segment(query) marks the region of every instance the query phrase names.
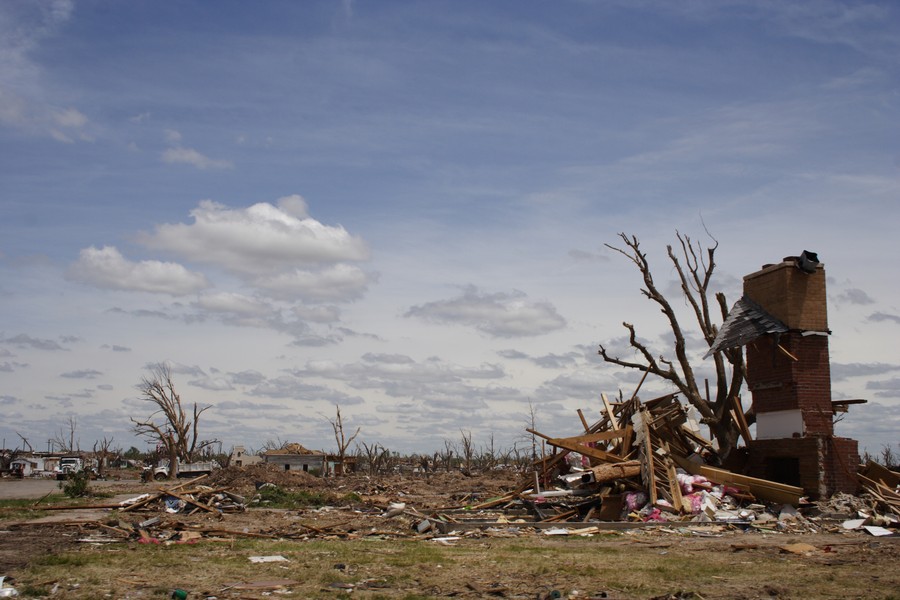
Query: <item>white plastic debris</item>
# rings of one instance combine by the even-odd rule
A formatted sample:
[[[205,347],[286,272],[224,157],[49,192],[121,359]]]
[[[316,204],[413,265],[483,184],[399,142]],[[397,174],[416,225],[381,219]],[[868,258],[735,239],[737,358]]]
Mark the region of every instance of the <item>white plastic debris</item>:
[[[250,556],[249,559],[252,563],[260,563],[283,562],[288,562],[288,559],[283,556],[279,555],[271,555],[267,556]]]

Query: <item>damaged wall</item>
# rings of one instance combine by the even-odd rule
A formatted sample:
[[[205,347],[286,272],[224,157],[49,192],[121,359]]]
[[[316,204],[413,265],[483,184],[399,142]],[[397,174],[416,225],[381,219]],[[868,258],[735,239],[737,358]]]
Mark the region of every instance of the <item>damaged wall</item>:
[[[752,394],[754,409],[759,419],[757,439],[749,444],[749,468],[752,475],[802,487],[812,497],[826,497],[839,491],[854,494],[859,490],[856,472],[859,462],[857,440],[834,437],[829,353],[825,270],[813,255],[813,261],[800,268],[801,260],[791,257],[776,265],[768,265],[744,278],[744,294],[787,326],[787,332],[762,336],[747,345],[748,387]],[[793,420],[788,428],[778,426],[789,416]],[[796,431],[796,410],[800,415],[801,431]],[[786,433],[791,430],[789,437],[775,437]]]

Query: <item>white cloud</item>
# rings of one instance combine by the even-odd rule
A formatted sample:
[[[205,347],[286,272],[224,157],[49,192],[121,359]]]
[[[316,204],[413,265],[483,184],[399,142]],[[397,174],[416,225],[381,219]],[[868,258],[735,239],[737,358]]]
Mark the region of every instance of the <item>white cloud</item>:
[[[554,306],[548,302],[529,302],[525,294],[521,292],[486,294],[473,287],[467,287],[459,298],[432,302],[410,308],[404,316],[411,317],[418,317],[429,321],[446,324],[457,324],[471,327],[495,337],[516,337],[542,335],[565,327],[566,321],[557,312]]]
[[[299,218],[268,203],[259,203],[243,209],[232,209],[209,200],[204,200],[191,213],[194,224],[179,223],[158,225],[152,234],[141,235],[141,241],[148,247],[173,253],[191,260],[216,265],[245,276],[256,277],[263,273],[273,274],[286,269],[296,269],[298,265],[314,265],[344,261],[359,261],[368,258],[368,250],[361,239],[350,235],[343,227],[325,225],[311,218]],[[298,204],[292,201],[291,208],[296,209]]]
[[[233,293],[222,292],[213,294],[204,294],[193,304],[205,311],[253,316],[262,316],[270,314],[272,310],[271,306],[266,303],[244,295]]]
[[[153,260],[134,262],[127,260],[115,247],[105,246],[101,249],[92,246],[81,250],[79,260],[70,267],[68,275],[71,279],[106,289],[111,289],[180,295],[195,293],[209,287],[209,283],[202,274],[192,273],[180,264]]]
[[[70,0],[57,0],[51,2],[13,3],[0,3],[0,124],[28,131],[37,135],[46,135],[65,143],[93,139],[86,131],[89,122],[86,116],[74,107],[60,107],[58,102],[50,96],[43,84],[43,71],[30,57],[43,40],[54,35],[58,29],[68,21],[75,6]]]
[[[190,165],[202,170],[213,169],[229,169],[233,167],[233,163],[227,160],[213,159],[206,156],[194,149],[180,146],[166,149],[162,154],[162,160],[167,163],[172,164],[185,164]]]
[[[292,309],[294,314],[298,319],[318,323],[333,323],[339,321],[341,312],[338,307],[331,305],[327,305],[309,306],[302,305],[296,306]]]
[[[0,343],[4,343],[14,345],[19,348],[28,348],[57,351],[67,349],[52,340],[46,339],[35,338],[26,334],[20,334],[10,338],[0,339]]]
[[[367,289],[370,278],[363,270],[356,266],[345,264],[339,264],[317,271],[304,271],[300,269],[254,280],[254,285],[281,299],[299,298],[322,301],[348,300],[361,297]]]

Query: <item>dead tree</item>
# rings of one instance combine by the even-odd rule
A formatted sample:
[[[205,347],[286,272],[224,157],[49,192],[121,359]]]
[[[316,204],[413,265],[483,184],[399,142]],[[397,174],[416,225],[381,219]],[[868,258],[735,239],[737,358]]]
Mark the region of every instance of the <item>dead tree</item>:
[[[169,461],[169,478],[177,477],[177,462],[192,463],[197,452],[208,446],[218,443],[218,440],[199,440],[199,416],[210,407],[199,408],[194,402],[191,419],[185,412],[180,396],[176,391],[170,368],[165,363],[158,363],[150,368],[150,376],[145,376],[138,387],[142,394],[142,399],[154,405],[156,409],[150,416],[143,420],[131,419],[134,424],[133,429],[136,434],[154,441],[164,449]]]
[[[474,457],[474,448],[471,431],[464,431],[460,428],[461,439],[460,444],[461,452],[460,452],[463,463],[462,472],[467,475],[471,475],[472,461]]]
[[[746,375],[742,347],[713,353],[716,389],[714,398],[710,398],[708,393],[701,390],[688,354],[685,332],[670,302],[656,285],[647,256],[641,249],[638,237],[619,233],[625,248],[605,244],[608,248],[621,254],[633,262],[641,274],[644,286],[640,291],[646,298],[657,304],[667,320],[674,338],[673,359],[655,355],[638,337],[634,325],[624,321],[623,326],[628,330],[630,347],[640,356],[635,360],[628,360],[609,354],[606,347],[600,345],[599,353],[605,362],[645,372],[667,381],[679,391],[687,401],[699,411],[703,422],[709,426],[717,442],[723,459],[735,447],[739,434],[737,426],[730,417],[729,411],[733,408]],[[689,237],[676,232],[681,251],[676,251],[671,244],[667,246],[668,256],[679,278],[683,300],[690,308],[707,347],[712,346],[718,330],[712,315],[713,309],[710,304],[710,285],[715,268],[714,256],[718,241],[705,249]],[[715,297],[722,320],[726,317],[729,310],[724,294],[718,292]],[[753,421],[752,415],[747,415],[749,422]]]
[[[61,428],[50,441],[54,446],[58,448],[60,452],[67,453],[78,451],[76,439],[77,419],[70,415],[66,423],[68,431]]]
[[[113,438],[104,438],[94,443],[93,448],[93,455],[97,462],[97,478],[103,479],[105,470],[110,458],[116,456],[117,452],[111,450]]]
[[[336,405],[336,418],[329,421],[333,429],[336,442],[338,449],[339,462],[343,474],[345,467],[345,459],[347,451],[350,445],[360,432],[359,426],[356,431],[348,438],[345,434],[344,427],[340,410],[339,405]]]
[[[17,431],[16,433],[21,439],[24,445],[23,449],[24,451],[27,447],[27,452],[33,452],[33,448],[32,446],[26,438],[19,433]]]

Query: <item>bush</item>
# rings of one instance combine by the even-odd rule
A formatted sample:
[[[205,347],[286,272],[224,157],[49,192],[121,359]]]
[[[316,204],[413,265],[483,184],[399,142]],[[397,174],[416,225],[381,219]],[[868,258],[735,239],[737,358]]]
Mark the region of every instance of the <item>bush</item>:
[[[82,497],[88,495],[88,491],[90,479],[90,473],[88,469],[68,474],[64,483],[60,481],[60,486],[64,494],[70,498]]]

